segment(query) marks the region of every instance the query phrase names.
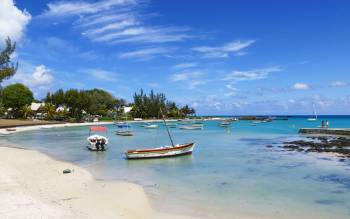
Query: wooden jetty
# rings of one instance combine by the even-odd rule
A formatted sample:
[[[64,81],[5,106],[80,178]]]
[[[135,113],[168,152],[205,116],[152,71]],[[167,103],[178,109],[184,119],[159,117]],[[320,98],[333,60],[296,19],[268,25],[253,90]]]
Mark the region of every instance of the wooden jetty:
[[[301,128],[299,131],[300,134],[317,134],[334,135],[346,135],[350,136],[350,128]]]

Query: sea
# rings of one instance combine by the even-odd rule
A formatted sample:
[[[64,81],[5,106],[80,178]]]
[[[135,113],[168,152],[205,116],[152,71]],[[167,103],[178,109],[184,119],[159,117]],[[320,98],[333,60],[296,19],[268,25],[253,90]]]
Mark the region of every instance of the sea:
[[[182,130],[178,128],[170,128],[175,143],[195,142],[196,145],[192,155],[171,158],[139,160],[126,160],[124,154],[128,149],[157,147],[171,144],[164,126],[161,122],[158,129],[146,129],[138,123],[131,124],[134,135],[129,137],[115,135],[118,126],[107,124],[109,141],[108,150],[104,152],[91,152],[86,149],[89,126],[43,129],[13,134],[1,137],[6,141],[21,145],[26,148],[42,152],[56,159],[71,162],[89,170],[97,180],[114,181],[127,181],[141,185],[149,197],[154,208],[163,212],[196,216],[200,218],[293,218],[350,219],[350,160],[340,161],[339,157],[330,154],[310,153],[285,150],[281,145],[285,141],[305,138],[298,134],[298,129],[306,127],[319,127],[322,120],[328,120],[330,127],[337,128],[350,127],[350,116],[322,116],[315,122],[308,122],[305,116],[290,116],[285,120],[275,120],[271,122],[255,124],[250,121],[236,121],[229,128],[219,127],[219,121],[204,121],[204,130]]]

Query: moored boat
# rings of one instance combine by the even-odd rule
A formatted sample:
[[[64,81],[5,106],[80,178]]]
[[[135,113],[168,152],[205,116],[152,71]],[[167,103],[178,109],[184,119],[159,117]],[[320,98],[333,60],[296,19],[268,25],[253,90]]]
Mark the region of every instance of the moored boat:
[[[314,113],[313,117],[307,119],[307,121],[312,122],[313,122],[317,121],[317,117],[318,119],[315,107],[315,105],[313,105],[313,115]]]
[[[133,132],[130,130],[118,130],[120,131],[116,131],[116,135],[123,136],[133,136]]]
[[[119,128],[127,128],[131,126],[126,122],[118,122],[114,124]]]
[[[87,148],[91,151],[105,151],[107,148],[108,142],[108,138],[104,136],[95,134],[93,135],[90,134],[93,132],[107,132],[107,128],[103,126],[91,126],[89,130],[89,135],[87,138],[88,143]]]
[[[154,124],[152,124],[144,126],[146,129],[154,129],[158,128],[158,125]]]
[[[203,130],[204,126],[202,125],[183,125],[185,126],[181,126],[178,128],[185,130]]]
[[[187,155],[192,153],[195,145],[195,143],[187,143],[185,144],[179,144],[172,146],[167,146],[155,148],[145,149],[128,150],[125,155],[127,159],[132,159],[153,158],[172,157],[174,156]]]
[[[223,121],[219,123],[219,126],[223,127],[227,127],[231,126],[231,122],[229,121]]]
[[[160,107],[160,111],[162,115],[163,121],[165,125],[171,144],[171,146],[158,147],[154,148],[144,149],[140,149],[128,150],[125,154],[126,158],[129,159],[134,159],[153,158],[162,158],[171,157],[190,154],[192,153],[195,145],[195,143],[191,143],[179,144],[174,145],[174,143],[170,133],[169,128],[165,120],[165,117],[163,113],[161,108]]]

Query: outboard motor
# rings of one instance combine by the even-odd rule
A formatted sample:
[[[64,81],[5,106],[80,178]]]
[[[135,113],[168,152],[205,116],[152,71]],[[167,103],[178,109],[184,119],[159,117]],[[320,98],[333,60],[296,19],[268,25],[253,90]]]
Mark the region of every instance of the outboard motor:
[[[98,138],[95,145],[97,151],[98,150],[101,148],[99,147],[101,144],[99,139]]]
[[[104,152],[105,148],[104,145],[105,147],[105,139],[101,139],[101,150],[103,150]]]

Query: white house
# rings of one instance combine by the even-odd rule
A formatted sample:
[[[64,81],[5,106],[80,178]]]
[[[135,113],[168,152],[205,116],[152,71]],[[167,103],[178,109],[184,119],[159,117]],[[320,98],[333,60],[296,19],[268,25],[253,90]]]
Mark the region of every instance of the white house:
[[[40,108],[45,106],[45,103],[33,103],[35,102],[31,103],[30,108],[33,112],[38,112]]]
[[[65,110],[66,109],[68,113],[70,111],[69,108],[67,108],[63,106],[60,106],[56,108],[56,112],[61,112]]]
[[[45,106],[45,103],[38,103],[32,102],[30,106],[31,111],[33,112],[35,120],[36,119],[43,119],[44,116],[42,112],[39,111],[41,108]]]
[[[132,107],[128,107],[124,106],[123,109],[124,114],[125,113],[129,113],[132,109]]]

